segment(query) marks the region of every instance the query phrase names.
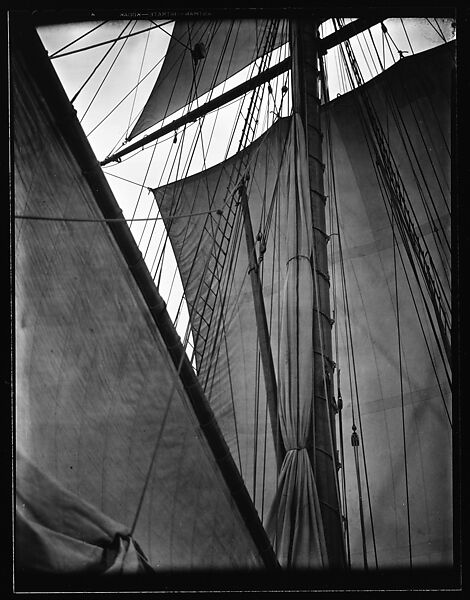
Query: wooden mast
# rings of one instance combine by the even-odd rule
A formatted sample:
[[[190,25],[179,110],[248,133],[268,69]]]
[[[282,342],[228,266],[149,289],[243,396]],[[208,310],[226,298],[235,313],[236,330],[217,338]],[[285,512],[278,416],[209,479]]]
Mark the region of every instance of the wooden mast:
[[[334,417],[335,413],[331,385],[333,378],[330,307],[329,302],[329,280],[327,258],[327,245],[328,239],[325,222],[325,200],[323,183],[322,138],[320,118],[319,73],[318,64],[319,52],[318,23],[312,19],[301,19],[290,22],[290,36],[292,63],[292,94],[293,110],[300,115],[305,130],[308,159],[314,247],[314,259],[311,264],[314,271],[314,330],[313,334],[314,420],[312,441],[309,454],[313,466],[319,497],[329,563],[333,569],[345,566],[344,540],[338,488]]]
[[[245,182],[244,178],[238,188],[243,216],[247,251],[249,260],[248,271],[250,275],[258,336],[258,340],[266,388],[266,394],[275,451],[277,467],[279,472],[285,455],[285,450],[280,430],[278,414],[278,395],[276,378],[270,343],[270,337],[261,283],[259,275],[259,264],[256,252],[251,219]]]

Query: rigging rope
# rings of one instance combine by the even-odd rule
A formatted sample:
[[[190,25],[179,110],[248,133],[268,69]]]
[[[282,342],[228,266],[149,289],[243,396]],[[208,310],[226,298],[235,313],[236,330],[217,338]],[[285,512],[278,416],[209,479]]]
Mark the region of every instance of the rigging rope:
[[[238,444],[238,439],[237,442]]]
[[[209,377],[212,370],[212,381],[215,374],[215,366],[217,363],[217,359],[214,353],[216,350],[216,342],[218,338],[219,325],[216,325],[216,330],[213,336],[212,348],[209,352],[209,359],[207,360],[208,370],[205,380],[206,389],[209,382]],[[219,246],[219,250],[215,256],[216,271],[222,272],[221,271],[226,263],[227,257],[221,261],[220,252],[221,246]],[[228,296],[228,278],[225,287],[226,292],[221,301],[220,314],[223,320],[224,307]],[[240,230],[241,221],[240,216],[240,212],[238,212],[239,217],[237,218],[237,222],[234,230]],[[247,123],[245,125],[239,147],[243,147],[243,138],[247,131]],[[226,221],[225,227],[221,231],[222,236],[227,236],[227,226],[228,222]],[[209,320],[209,327],[215,315],[213,312]],[[231,253],[230,263],[235,259],[234,253]],[[255,128],[251,128],[251,132],[254,136]],[[232,199],[229,204],[229,211],[233,201]],[[240,237],[237,234],[238,240],[238,249],[239,245]],[[231,238],[236,239],[233,232]],[[242,170],[238,166],[238,173]],[[231,281],[233,286],[233,275]],[[233,272],[233,268],[228,270]],[[219,324],[220,322],[220,316],[219,318]],[[204,345],[206,345],[207,339]],[[217,357],[218,355],[218,349],[217,351]]]
[[[431,322],[432,324],[432,320],[431,318]],[[445,402],[444,405],[445,407]],[[447,413],[447,408],[446,411]]]
[[[161,420],[154,447],[150,460],[145,479],[143,488],[140,494],[136,510],[130,531],[130,535],[134,536],[136,526],[140,514],[147,489],[150,482],[151,475],[155,462],[163,433],[169,413],[169,410],[173,400],[176,391],[177,383],[181,374],[181,370],[186,356],[185,352],[182,352],[173,380],[172,386],[165,407],[163,415]]]
[[[185,218],[190,218],[196,216],[212,214],[213,213],[220,214],[221,210],[217,209],[187,214],[178,215],[174,215],[170,217],[165,217],[159,216],[155,217],[133,218],[118,217],[114,218],[91,218],[69,217],[51,217],[35,215],[29,215],[15,214],[13,218],[18,219],[35,220],[44,221],[73,222],[89,222],[96,223],[101,222],[105,223],[122,222],[126,222],[130,223],[138,221],[144,222],[149,221],[168,220],[170,221],[174,219]]]
[[[87,137],[91,136],[92,133],[118,108],[147,77],[157,68],[164,59],[164,55],[148,72],[141,80],[138,84],[131,89],[103,118],[95,127],[88,132]],[[110,153],[111,154],[117,148],[117,144]]]
[[[363,89],[362,99],[369,119],[375,145],[377,159],[384,176],[393,193],[394,202],[393,206],[409,239],[409,249],[415,256],[430,297],[448,359],[450,361],[449,325],[446,313],[442,306],[442,299],[433,277],[436,272],[430,252],[415,213],[413,206],[410,202],[404,185],[392,154],[386,140],[380,123],[366,91]],[[361,84],[363,80],[350,45],[347,40],[344,43],[357,84]],[[350,72],[351,83],[353,79]],[[424,246],[425,250],[422,249],[421,244]],[[416,229],[420,235],[419,238]]]
[[[223,246],[219,245],[217,253],[214,257],[216,265],[221,266],[219,267],[222,271],[225,260],[224,258],[221,265],[221,250]],[[224,227],[221,231],[222,239],[223,239],[227,236],[228,222],[226,219]],[[233,202],[233,195],[230,200],[229,207],[229,211],[231,211]],[[243,142],[241,139],[239,148],[243,148]],[[212,320],[213,314],[210,316],[209,327]],[[237,167],[234,165],[234,172]],[[240,172],[240,167],[238,167],[238,171]],[[253,100],[254,94],[253,92],[252,98]],[[212,288],[212,281],[210,284]],[[242,138],[243,140],[243,133]],[[232,178],[233,180],[233,173]],[[203,352],[204,354],[204,347]],[[245,127],[244,130],[245,132]],[[215,273],[214,276],[215,278]],[[216,335],[215,338],[216,340]],[[205,348],[205,343],[204,346]]]
[[[397,241],[395,233],[394,216],[392,212],[392,227],[393,249],[394,278],[395,284],[396,313],[397,323],[398,358],[399,362],[399,371],[400,391],[401,407],[402,429],[404,460],[405,476],[406,504],[407,520],[408,540],[409,560],[410,568],[412,568],[412,550],[411,533],[410,512],[409,489],[408,466],[406,440],[405,413],[404,401],[403,384],[402,353],[400,315],[398,288],[398,282],[396,256],[396,251]]]
[[[113,61],[105,75],[102,81],[90,102],[87,108],[81,118],[79,123],[83,123],[82,122],[89,110],[91,106],[108,76],[127,42],[127,39],[125,39],[123,45],[122,45]],[[134,23],[133,29],[135,27]],[[111,49],[115,46],[113,45]]]
[[[439,256],[444,268],[444,276],[448,284],[450,283],[448,277],[446,269],[446,262],[449,267],[448,259],[444,247],[444,242],[450,253],[450,244],[447,238],[444,225],[439,214],[421,164],[414,147],[409,134],[409,127],[406,127],[392,90],[389,98],[392,102],[391,108],[397,130],[401,139],[415,179],[416,186],[420,195],[426,215],[431,226],[431,230]],[[426,202],[423,191],[405,140],[405,136],[412,151],[412,153],[422,178],[432,206],[436,218],[432,218],[430,210]],[[421,138],[426,149],[433,172],[438,182],[444,201],[447,207],[446,200],[436,172],[434,164],[421,131],[420,124],[411,105],[411,111]],[[450,312],[450,306],[446,294],[440,279],[436,275],[436,281],[441,289],[441,294]],[[442,243],[439,231],[443,234],[444,240]],[[434,223],[435,219],[440,227],[439,230]]]
[[[189,162],[194,155],[197,143],[200,136],[202,138],[202,119],[199,124],[198,132],[193,143],[193,150],[190,154]],[[196,83],[194,79],[191,86],[186,104],[188,105],[188,111],[189,109],[189,104],[191,100],[193,84],[194,86]],[[176,86],[177,79],[175,79],[172,92],[168,101],[167,107],[167,111],[170,104],[171,98]],[[150,234],[149,241],[144,257],[146,256],[149,248],[153,233],[154,228]],[[178,155],[178,164],[177,171],[179,168],[179,163],[181,159],[181,153],[177,152],[175,155],[175,161]],[[169,294],[171,294],[171,290],[172,290],[176,275],[176,271],[175,271],[171,285]],[[140,237],[139,245],[145,232],[145,226]],[[183,144],[183,139],[181,139],[180,147],[182,150]],[[149,169],[153,158],[153,152],[150,160]],[[183,63],[181,61],[179,68],[181,69]],[[138,201],[135,209],[136,211],[139,201]],[[189,169],[189,164],[187,161],[188,167]],[[176,164],[173,162],[173,166]],[[164,247],[166,247],[166,243]],[[163,178],[163,172],[162,175]]]
[[[378,563],[374,522],[372,511],[368,472],[365,450],[364,437],[359,398],[356,363],[355,359],[348,294],[347,289],[342,247],[341,236],[338,234],[338,240],[340,252],[341,275],[343,290],[343,300],[345,307],[345,319],[347,348],[350,346],[352,365],[352,370],[354,381],[354,387],[359,425],[362,441],[362,454],[367,494],[370,521],[376,569],[378,567]],[[357,428],[355,421],[354,401],[352,384],[350,379],[351,393],[351,406],[352,412],[353,432]],[[336,203],[335,212],[337,232],[340,232],[339,216],[337,204]],[[360,503],[362,502],[362,492],[360,488],[358,491]],[[342,45],[340,47],[343,57],[343,61],[346,67]],[[337,28],[336,21],[334,26]]]
[[[426,346],[435,377],[440,393],[440,395],[450,428],[452,429],[452,423],[445,400],[444,393],[441,386],[440,379],[438,375],[436,367],[422,321],[420,311],[418,308],[411,284],[410,278],[406,269],[404,259],[399,245],[397,243],[397,248],[403,271],[405,275],[412,300],[420,327]],[[386,193],[382,182],[378,173],[377,172],[381,194],[390,224],[391,224],[392,217],[388,207],[387,207],[385,195]]]
[[[123,39],[123,35],[125,31],[128,27],[132,21],[129,21],[124,27],[121,32],[117,39],[113,42],[112,46],[108,49],[101,59],[97,64],[85,81],[74,95],[70,101],[72,105],[73,104],[82,90],[83,90],[86,85],[90,80],[94,74],[104,61],[119,40]],[[133,26],[135,28],[135,22]]]
[[[50,55],[49,56],[50,59],[55,58],[57,54],[58,54],[75,43],[79,41],[93,32],[105,24],[109,22],[109,20],[105,20],[90,30],[86,32],[71,42],[70,42],[61,48]]]
[[[96,48],[104,45],[115,43],[117,41],[115,37],[114,39],[109,40],[102,42],[86,47],[82,48],[72,51],[61,54],[57,54],[50,58],[59,58],[70,55]],[[123,36],[126,38],[138,35],[152,29],[155,29],[156,26]],[[164,25],[171,23],[171,21],[168,21],[163,24]],[[117,38],[120,39],[125,39],[123,38]]]
[[[400,257],[401,263],[407,282],[410,293],[421,330],[428,352],[429,357],[433,370],[440,393],[440,395],[450,427],[452,428],[452,423],[446,403],[440,381],[429,344],[421,317],[421,311],[418,307],[415,296],[401,250],[399,245],[397,245],[398,252]],[[392,204],[387,194],[389,193],[383,180],[373,159],[373,151],[368,140],[366,128],[363,124],[363,129],[369,153],[374,169],[384,205],[390,225],[392,227],[392,220],[391,211],[387,204]],[[451,386],[450,376],[447,372],[445,359],[439,344],[439,340],[432,321],[430,312],[423,295],[422,299],[425,304],[427,315],[432,328],[433,332],[446,374],[449,386]],[[415,280],[419,286],[421,286],[415,270],[413,269]],[[412,269],[414,264],[411,264]]]
[[[133,111],[134,111],[135,102],[137,97],[138,85],[139,85],[143,66],[147,50],[149,40],[150,36],[150,30],[147,34],[146,40],[139,69],[139,71],[137,79],[137,83],[135,88],[135,92],[130,112],[128,125],[126,130],[125,137],[127,139],[131,125]]]
[[[340,387],[340,365],[338,331],[338,324],[336,321],[337,307],[336,265],[333,259],[334,253],[334,246],[335,240],[330,237],[330,261],[332,272],[333,290],[333,317],[335,329],[334,342],[336,366],[337,372],[337,398],[338,420],[340,444],[340,451],[342,470],[341,474],[342,486],[342,500],[343,504],[342,515],[347,554],[347,562],[350,569],[351,567],[351,558],[347,503],[346,482],[346,474],[344,452],[344,443],[342,413],[343,405]],[[335,180],[335,173],[331,140],[331,124],[330,113],[326,111],[326,120],[325,137],[327,149],[327,159],[329,163],[327,182],[327,188],[329,192],[330,202],[328,206],[330,227],[332,227],[334,222],[333,206],[337,203]],[[326,104],[329,100],[329,94],[327,74],[325,67],[325,58],[322,57],[320,63],[320,72],[324,101]],[[340,235],[339,230],[336,235]]]

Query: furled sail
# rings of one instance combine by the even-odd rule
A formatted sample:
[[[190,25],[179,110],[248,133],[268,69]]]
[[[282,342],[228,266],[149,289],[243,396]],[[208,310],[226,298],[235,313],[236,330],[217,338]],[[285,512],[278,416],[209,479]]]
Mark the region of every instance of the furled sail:
[[[449,404],[449,388],[438,350],[438,338],[431,336],[433,315],[422,308],[418,283],[412,283],[410,293],[404,272],[397,272],[399,313],[394,304],[394,269],[391,230],[374,167],[377,158],[370,155],[362,126],[358,90],[323,106],[324,151],[334,169],[350,308],[338,299],[336,323],[348,310],[351,320],[362,422],[356,423],[365,452],[371,504],[381,505],[371,526],[367,519],[365,536],[369,561],[376,551],[378,566],[404,566],[411,551],[417,564],[447,564],[450,559],[451,519],[451,447],[449,425],[443,403]],[[205,382],[205,390],[258,510],[265,519],[278,485],[272,436],[269,428],[263,379],[256,349],[256,325],[247,275],[249,262],[241,237],[239,211],[230,196],[248,162],[249,184],[247,192],[259,260],[275,367],[279,381],[281,302],[287,256],[287,136],[290,120],[280,120],[257,142],[242,153],[202,173],[153,191],[166,223],[180,271],[191,316],[198,376]],[[402,61],[366,85],[385,130],[405,185],[415,208],[420,235],[428,240],[429,253],[435,260],[437,277],[446,286],[445,260],[436,230],[448,232],[450,221],[443,208],[449,194],[450,78],[452,55],[448,45]],[[356,474],[352,448],[345,457],[349,555],[353,566],[361,565],[363,538],[359,525]],[[352,406],[345,392],[346,365],[351,351],[345,337],[341,333],[337,360],[342,372],[343,428],[350,435],[352,423]],[[389,103],[395,97],[402,122],[398,131]],[[405,467],[408,490],[409,528],[404,510]],[[406,435],[406,464],[399,436],[403,419]],[[364,502],[368,498],[363,464],[359,465]],[[400,318],[400,355],[394,348]],[[401,409],[400,381],[405,408]],[[338,265],[333,278],[341,279]],[[194,213],[187,219],[171,218]],[[336,252],[332,266],[340,263]],[[428,210],[432,198],[436,209]]]
[[[73,568],[78,541],[93,543],[92,556],[103,567],[109,555],[99,545],[120,535],[127,558],[134,547],[126,541],[131,533],[154,568],[257,567],[264,562],[203,432],[177,368],[150,310],[97,204],[96,190],[87,183],[84,163],[80,161],[87,149],[75,148],[64,135],[63,122],[76,120],[34,31],[19,23],[13,28],[12,63],[12,86],[14,113],[14,172],[16,225],[15,244],[16,386],[16,442],[18,453],[16,495],[18,515],[26,516],[17,532],[17,546],[42,526],[46,539],[68,535],[62,566]],[[22,568],[54,570],[54,558],[45,566],[46,555],[31,554],[23,545],[18,553],[27,559]],[[85,512],[80,532],[66,524],[79,512]],[[93,522],[101,523],[102,535],[88,534]],[[33,492],[43,486],[47,489],[44,495]]]
[[[312,217],[307,156],[304,129],[299,115],[294,114],[288,141],[288,171],[286,197],[287,213],[287,249],[281,319],[279,369],[279,400],[280,424],[286,453],[280,472],[278,488],[269,516],[267,527],[276,548],[281,564],[288,567],[319,568],[328,565],[320,506],[314,472],[308,452],[308,445],[312,430],[313,408],[313,372],[314,282],[312,268],[313,239],[312,230]]]
[[[206,20],[176,20],[162,68],[150,96],[129,137],[131,139],[204,94],[251,63],[265,52],[271,27],[277,27],[273,49],[287,41],[284,21],[277,21],[269,26],[267,21],[262,19]]]

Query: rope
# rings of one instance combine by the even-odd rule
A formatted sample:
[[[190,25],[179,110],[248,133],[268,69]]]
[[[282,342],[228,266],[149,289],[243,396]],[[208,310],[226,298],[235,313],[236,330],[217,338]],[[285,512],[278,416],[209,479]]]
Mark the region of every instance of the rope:
[[[399,366],[400,394],[401,404],[402,430],[403,442],[405,477],[406,500],[407,520],[408,538],[409,558],[410,568],[412,568],[412,553],[411,534],[410,511],[409,495],[408,472],[408,467],[406,441],[405,414],[404,402],[403,385],[402,359],[401,342],[400,314],[398,297],[398,281],[396,259],[396,248],[397,242],[395,234],[394,219],[392,212],[392,225],[393,247],[394,276],[395,286],[397,325],[398,352]]]
[[[437,28],[434,26],[429,18],[426,18],[429,24],[440,37],[446,44],[447,41],[441,29],[437,20],[438,19],[434,19],[436,23],[437,27]]]
[[[229,290],[233,285],[233,274],[231,279],[227,278],[226,284],[222,287],[222,279],[220,279],[220,287],[226,290],[220,302],[219,318],[216,330],[212,337],[214,341],[208,356],[205,350],[207,339],[204,345],[203,351],[206,357],[206,364],[208,364],[208,372],[207,372],[204,385],[206,390],[209,383],[209,379],[212,374],[212,380],[210,384],[212,386],[215,374],[215,370],[218,359],[219,351],[216,342],[219,338],[220,318],[223,320],[224,308],[229,294]],[[220,252],[220,247],[216,257],[216,270],[222,275],[221,271],[226,264],[227,258],[232,265],[237,258],[241,239],[240,232],[241,220],[239,217],[233,227],[232,239],[239,240],[231,247],[238,250],[227,253],[226,258],[221,261]],[[210,318],[210,326],[217,315],[213,312]],[[256,483],[257,476],[255,472],[254,477],[254,489],[256,489]],[[226,235],[227,221],[222,232],[224,236]],[[235,166],[233,170],[240,173],[240,169]],[[233,273],[234,269],[229,268],[228,271]],[[257,452],[255,448],[255,457]]]
[[[200,136],[201,138],[202,134],[202,126],[204,119],[200,121],[200,125],[198,129],[198,132],[193,142],[193,148],[190,156],[188,160],[187,161],[187,169],[189,169],[190,160],[191,160],[194,154],[196,147],[197,142]],[[221,63],[220,60],[217,68],[214,74],[214,80],[218,75],[218,71],[220,68]],[[180,194],[178,198],[176,203],[175,208],[179,205],[180,200],[183,189],[181,188]],[[199,247],[200,242],[200,240],[198,245]],[[205,159],[204,157],[204,161],[205,163]],[[194,198],[193,203],[195,200]],[[185,235],[186,237],[186,232]]]
[[[144,187],[143,184],[137,182],[110,172],[106,171],[104,171],[105,175],[108,176],[108,175],[114,177],[132,184],[137,186],[141,188]]]
[[[111,218],[91,218],[69,217],[50,217],[34,215],[25,215],[17,214],[13,217],[16,219],[39,220],[46,221],[73,222],[90,222],[97,223],[101,222],[106,223],[121,222],[150,221],[164,220],[166,219],[171,220],[181,218],[189,218],[191,217],[215,213],[219,214],[221,212],[217,209],[212,210],[180,215],[176,215],[169,217],[164,217],[160,216],[156,217],[136,218],[127,219],[123,217]]]
[[[87,108],[81,118],[80,123],[83,121],[91,106],[108,76],[110,72],[121,53],[123,49],[127,42],[127,39],[125,39],[123,44],[119,50],[108,70],[103,78],[101,83],[96,91]],[[135,26],[134,23],[132,30]],[[115,46],[113,45],[110,50]]]
[[[214,257],[216,264],[221,272],[224,267],[225,261],[223,259],[221,265],[221,255],[222,247],[220,244]],[[248,121],[247,120],[243,129],[242,136],[239,146],[239,150],[243,149],[244,143],[244,139],[248,134],[249,129],[247,125]],[[242,163],[238,164],[240,165],[235,164],[232,171],[231,180],[233,181],[234,175],[237,171],[240,175]],[[228,225],[228,221],[225,221],[224,227],[222,231],[222,239],[226,238]],[[251,96],[250,106],[253,105],[253,102],[256,97],[258,90],[254,90]],[[229,206],[229,211],[232,211],[233,197],[232,195]],[[211,315],[209,321],[209,328],[212,323],[213,315]],[[211,359],[210,363],[215,369],[215,363]],[[202,351],[204,355],[205,350],[206,342]],[[214,340],[217,339],[217,333],[214,337]],[[251,114],[250,108],[248,113]],[[210,286],[213,285],[211,280]],[[261,69],[261,65],[259,68]],[[207,383],[207,377],[206,380]]]
[[[113,39],[102,42],[86,47],[82,48],[72,51],[61,54],[56,54],[50,58],[60,58],[69,55],[74,54],[92,49],[100,46],[109,44],[117,42],[116,38]],[[155,28],[156,26],[133,33],[123,36],[127,38],[146,32]],[[164,25],[169,23],[172,21],[168,21]],[[123,38],[117,38],[118,39],[125,39]]]
[[[373,37],[370,29],[369,28],[368,32],[372,42],[372,44],[376,53],[379,64],[382,71],[386,70],[385,69],[384,65],[382,62],[377,48]]]
[[[58,54],[72,45],[85,37],[93,32],[99,28],[103,25],[109,22],[109,20],[105,20],[90,30],[80,36],[71,42],[67,44],[61,48],[50,55],[49,58],[51,59],[55,58],[57,54]]]
[[[204,165],[206,161],[205,153],[202,141],[202,127],[204,120],[203,118],[199,123],[198,133],[197,133],[192,145],[192,150],[190,150],[190,154],[186,162],[186,169],[188,169],[195,152],[198,139],[201,138],[201,142],[203,153],[203,159]],[[176,155],[178,158],[177,175],[178,173],[181,160],[182,152],[177,152]],[[222,58],[220,58],[218,66],[215,72],[213,77],[214,81],[218,75],[218,71],[219,71]],[[173,287],[173,283],[176,275],[176,271],[175,270],[170,290],[170,294]],[[188,97],[187,103],[189,103],[192,95],[191,90],[190,91]],[[146,252],[147,253],[153,233],[153,229],[149,241]],[[181,138],[180,145],[181,150],[183,146],[183,138]],[[180,307],[183,300],[183,296],[180,302]],[[212,131],[214,131],[215,125],[215,121],[214,124]],[[183,136],[186,129],[186,127],[183,131]],[[155,263],[155,259],[152,268],[153,269]],[[194,80],[193,82],[194,86],[196,83]],[[217,120],[218,112],[218,108],[216,118]],[[209,143],[209,145],[212,138],[212,134]],[[175,166],[175,160],[172,165]],[[212,89],[211,94],[212,96],[213,91]],[[164,249],[166,246],[166,241],[165,243]],[[177,202],[179,204],[179,198]],[[215,33],[211,36],[213,37]],[[142,237],[144,232],[142,232]],[[163,258],[163,255],[160,256]],[[176,140],[176,133],[175,138]],[[160,265],[160,259],[159,262]]]
[[[445,407],[445,402],[444,405]],[[431,322],[432,322],[432,321],[431,320]],[[446,411],[447,413],[447,410]]]
[[[157,27],[164,33],[168,35],[171,39],[175,41],[181,45],[187,50],[191,51],[191,47],[186,45],[179,39],[171,33],[170,33],[164,29],[162,25],[156,23],[152,20],[150,18],[150,22]],[[163,25],[168,24],[167,22]]]
[[[360,473],[360,467],[358,451],[359,443],[359,437],[356,432],[356,425],[352,426],[351,444],[353,447],[354,458],[356,473],[356,477],[358,493],[359,509],[360,517],[361,533],[363,557],[364,569],[368,571],[367,549],[366,544],[365,529],[363,505],[362,494],[362,485]]]
[[[147,34],[146,40],[139,69],[138,77],[137,78],[137,83],[135,88],[135,92],[130,112],[128,125],[125,134],[125,138],[127,139],[131,125],[132,117],[133,112],[137,95],[138,85],[139,85],[146,53],[150,36],[150,30]]]
[[[73,104],[82,90],[83,90],[86,85],[90,80],[94,74],[104,61],[108,55],[112,50],[117,42],[121,39],[123,39],[122,36],[130,24],[130,20],[124,27],[121,32],[117,39],[113,42],[112,46],[108,49],[101,59],[97,64],[88,77],[79,89],[75,94],[70,101],[72,105]],[[135,27],[135,22],[133,27]]]
[[[412,54],[414,54],[414,51],[411,42],[409,38],[408,33],[405,27],[405,25],[402,18],[400,18],[400,23],[401,21],[402,26]]]
[[[351,557],[347,501],[344,444],[342,413],[343,404],[340,387],[340,365],[338,331],[338,323],[336,322],[337,306],[336,263],[333,259],[335,239],[333,238],[330,248],[330,262],[332,270],[333,312],[335,331],[334,339],[335,357],[337,373],[338,423],[339,427],[340,449],[341,463],[343,467],[341,472],[343,511],[343,517],[345,520],[345,530],[347,557],[348,566],[351,568]],[[331,122],[330,113],[326,112],[326,132],[327,159],[329,159],[330,167],[327,171],[328,175],[327,183],[329,195],[332,200],[329,204],[329,218],[330,226],[332,226],[334,219],[333,207],[337,205],[334,162],[333,157],[333,152],[331,140]],[[325,67],[325,59],[323,56],[320,61],[321,75],[321,81],[323,85],[323,91],[325,102],[329,102],[329,93],[327,75]],[[337,235],[340,235],[339,230]]]
[[[440,392],[443,404],[449,423],[452,429],[452,424],[439,379],[430,348],[421,318],[420,311],[418,308],[414,294],[401,250],[399,244],[397,247],[404,273],[406,277],[409,289],[426,346]],[[367,129],[362,116],[361,122],[371,161],[374,169],[384,205],[390,225],[392,226],[391,208],[387,208],[387,200],[391,207],[391,201],[386,192],[386,187],[382,177],[373,158],[373,152],[369,142]],[[415,280],[420,290],[421,294],[440,354],[450,387],[451,384],[444,357],[440,346],[440,342],[434,327],[430,312],[425,299],[416,270],[412,261],[409,261],[415,276]],[[402,241],[406,247],[406,239],[404,239],[402,234]]]
[[[346,307],[345,316],[347,327],[347,347],[349,343],[348,334],[351,347],[352,370],[354,377],[354,383],[359,426],[362,438],[363,438],[363,429],[360,408],[357,378],[357,372],[356,368],[350,316],[349,306],[343,256],[341,240],[340,236],[337,237],[340,245],[340,255],[341,273],[343,285],[343,291],[345,306]],[[367,464],[366,460],[364,439],[362,439],[362,451],[368,501],[369,511],[376,568],[378,567],[375,533],[372,511]],[[340,46],[344,66],[352,84],[352,78],[346,62],[342,45]],[[355,427],[354,402],[353,396],[351,402],[352,411],[353,427]],[[339,224],[339,217],[336,206],[337,231],[340,231]],[[350,380],[351,388],[352,393],[352,384]]]
[[[444,276],[450,285],[446,270],[446,262],[449,267],[446,257],[444,246],[444,242],[442,242],[437,227],[433,225],[434,220],[425,199],[418,176],[415,169],[405,141],[405,135],[411,149],[420,173],[425,185],[431,205],[434,210],[435,218],[439,225],[448,251],[450,251],[450,244],[447,238],[446,233],[436,206],[422,167],[409,135],[408,127],[406,127],[392,91],[391,96],[393,102],[392,111],[399,134],[401,139],[415,179],[416,186],[420,194],[424,209],[429,222],[433,229],[431,229],[438,253],[440,259],[444,268]],[[411,111],[413,115],[423,143],[426,148],[433,172],[436,178],[447,208],[447,203],[435,169],[434,164],[421,131],[420,126],[413,109],[410,104]],[[437,284],[441,287],[441,292],[449,310],[450,306],[444,289],[435,271]]]
[[[253,408],[254,416],[253,439],[253,497],[252,495],[253,502],[256,506],[256,493],[257,471],[258,445],[259,410],[260,402],[260,359],[259,340],[257,336],[256,341],[256,348],[255,355],[256,353],[255,372],[255,387],[254,410]]]
[[[407,253],[408,259],[414,275],[428,318],[431,327],[434,335],[435,342],[442,360],[443,367],[444,367],[449,385],[451,385],[451,381],[441,343],[441,339],[436,330],[429,306],[422,286],[419,278],[416,266],[414,262],[412,254],[408,246],[406,235],[398,223],[400,230],[401,239]],[[384,188],[386,187],[380,172],[378,172],[379,181]],[[392,211],[391,205],[391,201],[388,195],[386,196],[390,206],[390,211]]]
[[[165,57],[163,56],[149,71],[141,80],[138,84],[133,87],[103,118],[87,135],[88,138],[92,133],[118,108],[147,77],[158,67]],[[115,150],[117,146],[116,145],[109,154],[111,154]],[[129,156],[127,159],[122,159],[121,162],[130,158]]]
[[[133,536],[134,534],[138,519],[143,505],[143,501],[149,484],[151,475],[161,440],[168,416],[170,407],[176,390],[176,386],[179,379],[186,354],[183,352],[179,361],[177,369],[174,377],[172,386],[165,408],[156,439],[154,449],[150,461],[146,476],[144,481],[144,485],[140,495],[139,500],[133,522],[130,531],[130,535]]]
[[[368,116],[371,121],[375,143],[377,158],[389,185],[394,192],[394,208],[400,216],[400,222],[409,239],[410,244],[408,248],[415,256],[430,296],[447,355],[450,355],[450,345],[448,340],[449,324],[441,303],[441,298],[434,281],[433,276],[436,272],[430,252],[415,213],[414,207],[410,202],[393,156],[387,144],[380,123],[366,91],[364,91],[362,96]],[[362,76],[349,43],[346,40],[345,44],[358,86],[362,83]],[[350,73],[351,82],[353,79]]]

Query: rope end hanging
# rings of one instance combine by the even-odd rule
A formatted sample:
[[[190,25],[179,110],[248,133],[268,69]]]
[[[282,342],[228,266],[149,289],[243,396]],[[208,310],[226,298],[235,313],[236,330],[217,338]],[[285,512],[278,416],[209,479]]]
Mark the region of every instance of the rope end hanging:
[[[351,435],[351,444],[354,448],[354,446],[358,446],[360,445],[359,441],[359,437],[356,431],[357,429],[355,425],[352,426],[353,431]]]

